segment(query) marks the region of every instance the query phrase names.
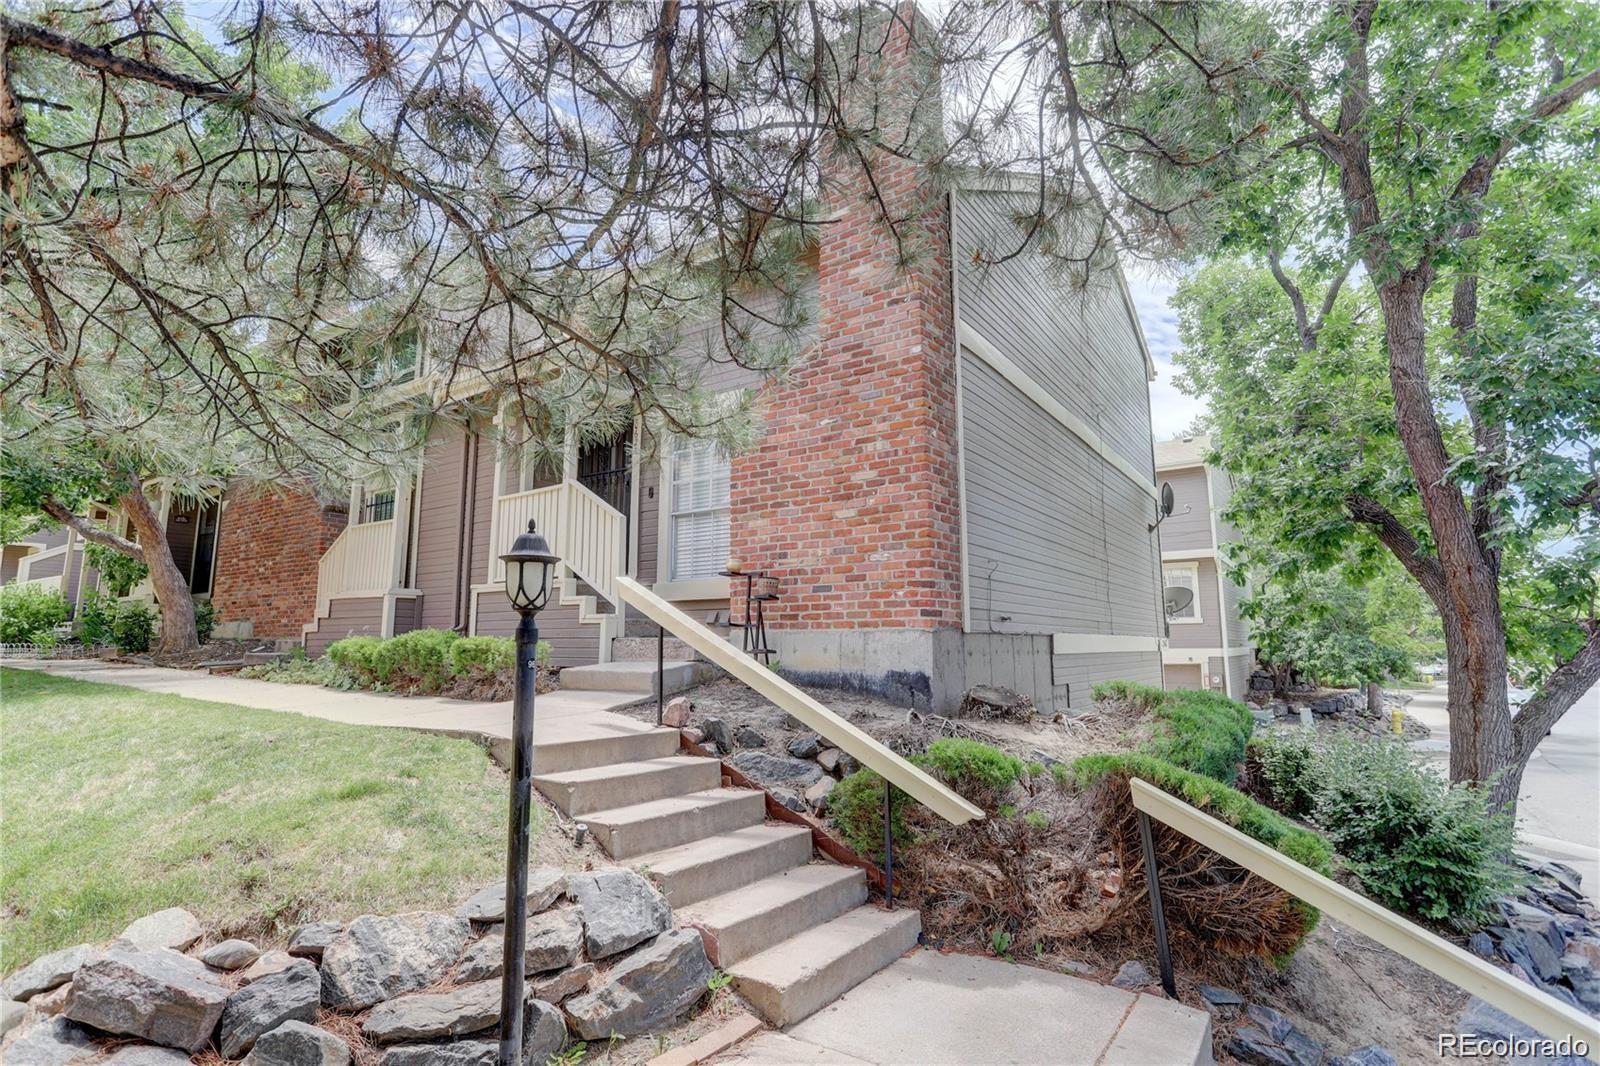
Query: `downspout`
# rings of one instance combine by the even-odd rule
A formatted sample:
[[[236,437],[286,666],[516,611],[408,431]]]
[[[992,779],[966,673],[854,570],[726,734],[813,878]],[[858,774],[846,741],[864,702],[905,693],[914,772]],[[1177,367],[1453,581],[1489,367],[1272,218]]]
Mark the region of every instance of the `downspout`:
[[[461,483],[458,506],[458,519],[456,526],[461,540],[458,544],[456,573],[455,577],[453,619],[451,629],[458,632],[463,631],[463,608],[465,601],[468,570],[465,556],[469,549],[470,537],[467,520],[468,513],[469,489],[472,483],[471,470],[471,460],[473,452],[473,436],[469,426],[463,429],[463,452],[461,472]]]

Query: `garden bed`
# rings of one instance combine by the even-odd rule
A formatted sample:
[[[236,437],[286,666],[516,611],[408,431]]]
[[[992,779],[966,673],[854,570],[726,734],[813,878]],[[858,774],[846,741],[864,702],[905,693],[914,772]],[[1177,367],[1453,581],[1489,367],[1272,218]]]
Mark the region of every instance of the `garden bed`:
[[[323,657],[310,660],[299,648],[280,660],[245,667],[239,672],[241,677],[291,684],[312,684],[342,690],[360,689],[409,695],[432,695],[471,701],[498,702],[512,699],[515,642],[507,637],[464,637],[447,630],[414,630],[394,638],[351,637],[332,643]],[[549,666],[549,643],[540,641],[537,648],[536,691],[542,693],[559,688],[557,672]]]

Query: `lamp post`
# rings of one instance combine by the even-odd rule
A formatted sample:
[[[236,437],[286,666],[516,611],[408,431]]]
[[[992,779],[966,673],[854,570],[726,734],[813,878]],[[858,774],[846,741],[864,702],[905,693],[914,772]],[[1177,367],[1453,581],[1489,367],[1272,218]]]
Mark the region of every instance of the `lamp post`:
[[[501,1066],[520,1066],[523,1022],[532,759],[538,632],[534,617],[548,600],[552,567],[559,561],[531,519],[526,532],[519,535],[508,552],[501,556],[505,570],[505,590],[511,604],[520,616],[516,636],[516,661],[514,674],[512,784],[506,874],[502,992],[498,1061]]]

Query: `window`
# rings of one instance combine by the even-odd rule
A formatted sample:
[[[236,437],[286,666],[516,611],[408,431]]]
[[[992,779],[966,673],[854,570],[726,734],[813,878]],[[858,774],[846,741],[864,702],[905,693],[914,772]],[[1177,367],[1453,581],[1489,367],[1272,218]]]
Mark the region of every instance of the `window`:
[[[395,500],[395,491],[390,489],[380,491],[364,490],[362,503],[359,514],[359,524],[386,521],[394,518]]]
[[[1169,622],[1201,622],[1200,612],[1198,567],[1193,564],[1163,566],[1164,585],[1169,588],[1176,587],[1187,588],[1193,595],[1192,600],[1186,607],[1169,615]]]
[[[729,552],[729,490],[730,462],[727,455],[715,442],[702,440],[679,440],[671,454],[670,511],[670,581],[683,581],[713,578],[725,567]]]

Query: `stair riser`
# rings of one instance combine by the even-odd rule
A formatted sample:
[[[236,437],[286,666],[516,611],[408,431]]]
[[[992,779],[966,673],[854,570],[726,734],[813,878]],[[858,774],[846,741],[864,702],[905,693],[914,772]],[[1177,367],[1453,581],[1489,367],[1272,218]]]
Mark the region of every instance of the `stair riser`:
[[[580,782],[556,782],[535,777],[535,786],[559,809],[573,817],[715,788],[720,785],[720,763],[710,759],[698,759],[691,762],[665,767],[649,773],[640,773]]]
[[[668,813],[655,818],[614,826],[589,822],[589,828],[602,848],[614,859],[624,860],[717,834],[762,823],[765,816],[765,802],[761,793],[752,790],[747,796],[690,811]]]
[[[785,901],[772,909],[749,917],[729,926],[710,930],[708,954],[717,966],[726,967],[757,954],[793,936],[830,920],[864,903],[867,897],[864,874],[859,877],[829,884],[796,899]]]
[[[653,673],[569,669],[562,672],[560,679],[561,687],[569,690],[612,691],[653,695],[655,691]],[[666,667],[665,692],[669,695],[685,690],[710,679],[716,671],[708,664],[681,664]]]
[[[890,964],[916,946],[921,920],[915,911],[906,910],[906,920],[863,942],[853,950],[822,967],[804,973],[793,982],[781,985],[740,976],[736,970],[732,972],[734,988],[745,997],[763,1018],[776,1027],[783,1028],[803,1020]]]
[[[676,730],[663,729],[654,731],[600,738],[558,742],[534,743],[534,774],[552,774],[626,762],[666,757],[678,754],[682,742]],[[509,738],[495,740],[491,753],[503,766],[510,766],[510,742]]]
[[[766,877],[808,862],[812,854],[812,842],[809,834],[794,834],[731,857],[712,859],[684,869],[667,872],[644,870],[676,909],[744,886]]]

